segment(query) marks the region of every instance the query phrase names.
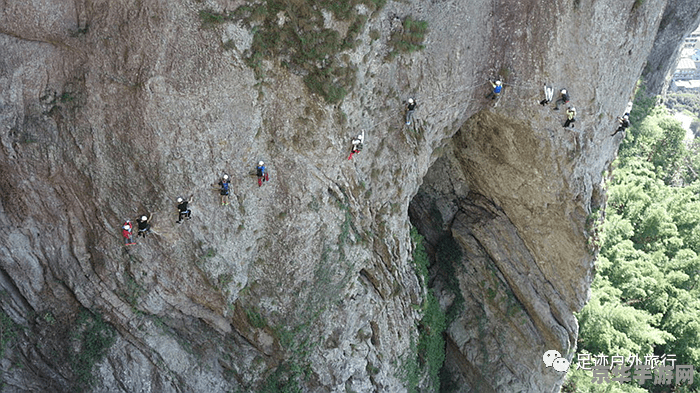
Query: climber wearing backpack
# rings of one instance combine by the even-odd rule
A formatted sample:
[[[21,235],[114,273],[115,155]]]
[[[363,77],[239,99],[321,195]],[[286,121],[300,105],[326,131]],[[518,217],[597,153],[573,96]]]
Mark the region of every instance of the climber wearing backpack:
[[[415,111],[417,105],[414,99],[413,98],[409,98],[407,104],[406,121],[406,125],[410,125],[413,118],[413,115]]]
[[[136,244],[133,240],[133,233],[132,231],[133,227],[130,220],[128,220],[123,224],[122,229],[122,233],[125,241],[125,245],[132,245]]]
[[[150,232],[151,226],[149,222],[152,216],[152,213],[151,215],[147,217],[148,216],[144,215],[137,219],[136,221],[138,225],[138,231],[137,236],[141,236],[145,238],[146,232]]]
[[[494,80],[496,81],[489,80],[489,82],[492,86],[492,91],[488,94],[487,94],[485,98],[490,98],[494,100],[499,97],[503,87],[502,82],[500,79],[498,80]]]
[[[256,171],[258,179],[258,183],[259,187],[261,186],[263,181],[269,181],[269,177],[265,166],[263,161],[259,161]]]
[[[181,223],[184,218],[191,219],[190,214],[191,216],[191,211],[188,207],[188,204],[192,202],[194,196],[190,196],[189,200],[185,200],[182,198],[180,196],[177,200],[178,203],[177,207],[179,212],[177,224]]]
[[[229,205],[230,183],[229,176],[225,174],[218,184],[220,186],[221,204],[224,205]]]
[[[562,104],[567,104],[570,100],[570,99],[569,95],[566,89],[562,89],[560,92],[560,96],[556,102],[555,101],[555,106],[554,110],[559,110],[559,105]]]
[[[567,120],[565,122],[563,127],[567,128],[570,124],[573,129],[574,125],[573,123],[577,120],[575,119],[576,113],[576,109],[572,106],[568,107],[566,112],[567,116]]]
[[[622,117],[617,117],[618,123],[620,124],[616,131],[610,136],[615,136],[618,132],[623,132],[631,125],[629,121],[629,113],[625,113]]]
[[[353,146],[349,158],[348,156],[348,160],[352,159],[353,154],[359,153],[362,149],[364,140],[365,132],[366,131],[362,130],[362,133],[358,135],[355,139],[352,140],[352,144]]]

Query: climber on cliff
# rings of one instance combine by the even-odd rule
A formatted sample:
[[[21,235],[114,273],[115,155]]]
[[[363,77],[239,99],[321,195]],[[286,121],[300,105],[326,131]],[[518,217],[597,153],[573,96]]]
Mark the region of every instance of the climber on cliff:
[[[407,102],[406,123],[406,125],[410,125],[417,105],[414,99],[413,98],[409,98]]]
[[[503,87],[503,84],[500,78],[494,81],[490,80],[489,81],[489,82],[492,86],[492,92],[491,90],[489,94],[487,94],[485,98],[490,98],[493,100],[499,97]]]
[[[257,168],[256,166],[256,171],[258,179],[258,183],[259,187],[261,186],[263,181],[269,181],[269,177],[264,163],[263,161],[259,161]]]
[[[151,226],[149,222],[152,216],[152,214],[149,216],[143,215],[139,218],[136,221],[138,225],[138,231],[137,236],[141,236],[145,238],[146,232],[150,232]]]
[[[230,183],[229,176],[225,173],[222,178],[219,182],[218,184],[220,188],[221,201],[221,205],[229,205]]]
[[[562,104],[566,104],[570,101],[570,97],[566,89],[562,89],[560,92],[560,96],[556,101],[554,110],[559,110],[559,105]]]
[[[365,135],[365,131],[363,130],[362,129],[362,133],[358,135],[355,139],[352,140],[352,149],[350,154],[348,158],[348,160],[352,159],[353,154],[359,153],[363,148],[363,144]]]
[[[125,241],[125,245],[132,245],[136,244],[133,240],[133,233],[132,231],[133,227],[130,220],[128,220],[123,224],[122,229],[122,233]]]
[[[550,103],[553,97],[553,93],[554,91],[553,87],[548,87],[545,82],[544,87],[544,93],[545,97],[541,102],[540,100],[540,105],[544,106]]]
[[[565,122],[563,127],[565,128],[569,127],[570,124],[572,128],[574,128],[574,124],[573,123],[577,120],[575,119],[576,113],[576,109],[572,106],[567,108],[566,115],[567,113],[567,118]]]
[[[178,205],[177,206],[179,213],[178,217],[178,221],[175,223],[181,223],[184,218],[191,219],[190,214],[191,216],[191,211],[188,207],[188,204],[192,202],[193,198],[193,194],[188,200],[185,200],[181,197],[177,198]]]
[[[617,120],[619,124],[619,126],[617,129],[611,136],[615,136],[618,132],[623,132],[623,136],[627,128],[631,125],[629,121],[629,113],[625,113],[622,117],[617,116]]]

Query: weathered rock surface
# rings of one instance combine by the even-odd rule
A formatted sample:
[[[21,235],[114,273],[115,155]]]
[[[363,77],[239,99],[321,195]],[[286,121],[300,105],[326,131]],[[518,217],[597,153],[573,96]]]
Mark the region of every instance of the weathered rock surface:
[[[305,89],[302,78],[277,61],[265,61],[266,81],[260,85],[243,59],[253,35],[244,25],[229,21],[209,30],[201,27],[199,10],[234,10],[242,1],[175,1],[0,2],[0,279],[3,311],[20,327],[1,363],[4,391],[72,391],[81,386],[79,354],[87,349],[79,343],[91,324],[84,308],[100,315],[117,330],[112,344],[105,329],[95,336],[110,344],[106,358],[96,365],[94,391],[252,391],[296,373],[304,374],[303,392],[406,392],[402,363],[412,354],[424,291],[411,263],[408,206],[415,195],[412,218],[436,251],[441,238],[458,245],[462,257],[455,264],[465,307],[448,329],[447,364],[462,391],[557,391],[563,376],[543,366],[540,356],[548,348],[571,354],[578,330],[572,314],[586,302],[593,258],[586,245],[587,214],[603,205],[602,174],[614,157],[618,140],[609,138],[615,117],[624,109],[651,47],[667,1],[647,0],[639,7],[620,0],[535,2],[453,0],[387,4],[371,17],[350,57],[357,69],[355,87],[340,105],[328,105]],[[431,28],[422,51],[385,61],[394,16],[427,20]],[[562,129],[563,114],[536,105],[544,82],[569,89],[579,113],[575,129]],[[119,228],[124,219],[152,213],[155,233],[125,249]],[[488,89],[484,79],[499,74],[509,83],[497,107],[482,98]],[[222,207],[212,186],[224,172],[233,177],[231,205]],[[175,197],[194,194],[193,219],[176,225]],[[411,95],[419,99],[415,131],[402,126],[402,102]],[[361,129],[367,129],[366,150],[348,162],[349,140]],[[259,188],[251,171],[260,158],[268,163],[272,180]],[[438,269],[434,266],[435,285],[445,307],[452,300]]]
[[[652,49],[648,57],[647,64],[643,72],[648,94],[653,95],[665,95],[670,80],[677,66],[684,37],[688,35],[700,25],[700,3],[696,1],[679,0],[681,1],[670,1],[665,9]]]

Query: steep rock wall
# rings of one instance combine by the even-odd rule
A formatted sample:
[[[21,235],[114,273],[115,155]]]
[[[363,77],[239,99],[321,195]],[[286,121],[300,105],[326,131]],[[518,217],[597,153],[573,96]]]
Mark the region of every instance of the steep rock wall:
[[[79,372],[80,337],[87,329],[85,308],[102,315],[117,331],[106,358],[95,367],[94,391],[218,391],[256,389],[303,373],[302,391],[406,391],[405,361],[413,354],[423,292],[412,265],[407,210],[412,197],[449,199],[439,221],[424,212],[423,233],[446,230],[466,251],[463,266],[481,260],[459,283],[470,301],[448,331],[448,366],[466,389],[482,384],[496,391],[554,391],[563,377],[543,368],[539,358],[545,349],[573,350],[577,327],[571,313],[586,302],[592,259],[585,246],[585,218],[601,204],[600,175],[614,156],[617,143],[606,136],[630,96],[666,2],[649,0],[637,7],[621,1],[493,2],[458,0],[387,4],[369,19],[348,59],[357,67],[355,87],[340,105],[328,105],[307,90],[298,74],[277,59],[263,61],[266,78],[261,84],[245,62],[245,51],[252,43],[252,30],[233,20],[205,29],[197,13],[208,8],[220,13],[238,8],[238,1],[121,1],[2,3],[0,77],[0,163],[2,175],[0,257],[3,309],[22,329],[1,363],[6,390],[71,391],[86,384]],[[394,17],[425,19],[431,28],[422,51],[386,61]],[[561,130],[562,115],[537,106],[543,81],[570,90],[580,113],[576,130]],[[118,233],[124,219],[152,213],[155,234],[126,249]],[[493,290],[511,300],[504,311],[468,283],[494,274]],[[486,78],[501,74],[509,83],[497,107],[484,99]],[[212,186],[224,172],[233,177],[231,205],[222,207]],[[175,197],[194,195],[192,220],[176,225]],[[408,95],[418,98],[417,127],[403,128],[402,105]],[[349,139],[361,129],[367,130],[366,150],[348,162]],[[259,188],[251,171],[260,158],[268,163],[272,180]],[[433,162],[444,154],[435,166],[450,172],[451,183],[420,193],[419,184],[441,184]],[[473,332],[485,327],[495,331],[487,339]],[[517,344],[523,337],[534,340],[528,349]],[[475,322],[471,311],[481,308],[486,313]],[[514,311],[520,323],[508,323]]]
[[[574,9],[575,18],[559,26],[561,34],[541,45],[548,59],[557,59],[541,69],[512,62],[514,69],[522,71],[513,89],[507,91],[505,106],[478,113],[470,118],[448,144],[445,155],[432,166],[410,208],[412,221],[429,240],[434,262],[434,286],[442,303],[449,309],[459,303],[460,314],[448,327],[446,368],[453,383],[463,391],[559,391],[561,373],[545,368],[540,355],[553,348],[572,359],[579,327],[573,313],[585,305],[594,271],[595,230],[592,218],[605,205],[604,174],[615,156],[618,140],[611,137],[615,113],[621,113],[653,43],[638,38],[653,36],[663,2],[632,7],[626,21],[604,22],[611,9],[599,3]],[[563,128],[564,114],[536,104],[539,97],[533,82],[553,81],[555,88],[567,88],[578,113],[575,128]],[[621,56],[600,56],[599,53],[616,53]],[[589,48],[574,51],[561,48]]]
[[[664,95],[680,58],[680,49],[683,44],[683,39],[700,25],[700,3],[693,1],[681,1],[670,2],[665,9],[651,52],[648,57],[647,64],[643,72],[647,87],[647,93],[651,95]]]

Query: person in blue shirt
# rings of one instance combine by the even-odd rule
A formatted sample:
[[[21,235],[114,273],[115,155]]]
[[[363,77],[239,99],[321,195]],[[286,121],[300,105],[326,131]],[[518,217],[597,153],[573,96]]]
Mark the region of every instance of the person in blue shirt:
[[[497,98],[500,94],[503,88],[502,81],[498,80],[494,81],[489,80],[493,88],[493,89],[486,97],[487,99],[490,98],[493,100]]]
[[[222,179],[218,184],[220,186],[221,204],[224,205],[229,205],[230,183],[229,176],[225,174],[224,175]]]
[[[269,181],[269,177],[265,166],[263,161],[259,161],[258,165],[256,169],[257,170],[258,182],[259,187],[261,186],[263,181]]]

